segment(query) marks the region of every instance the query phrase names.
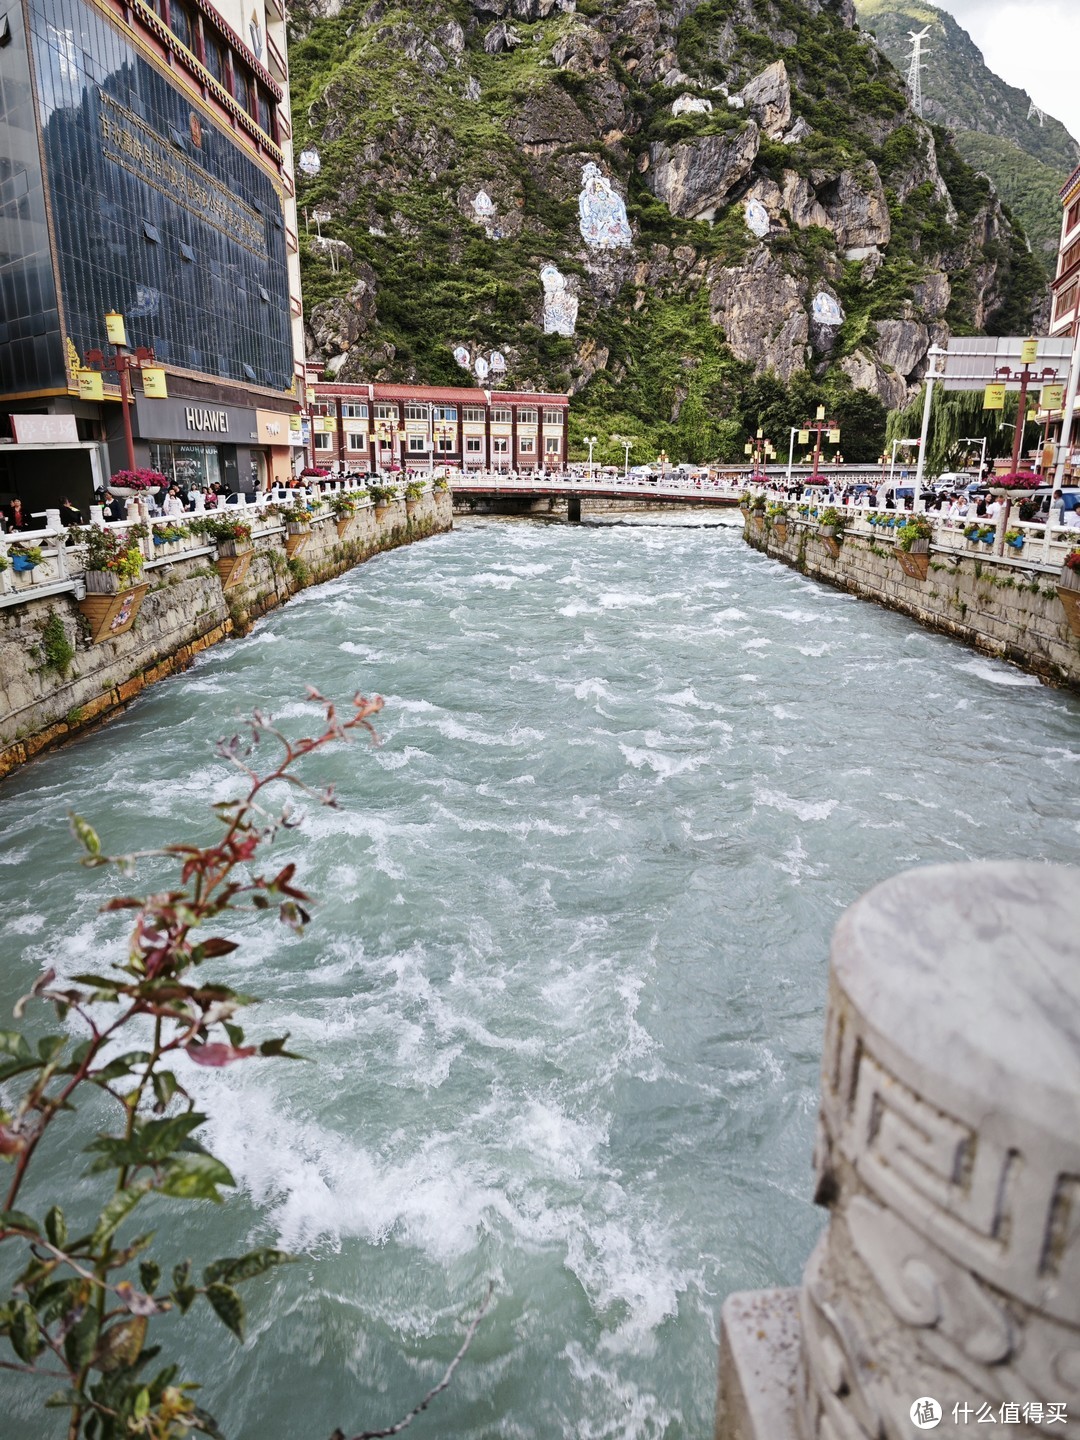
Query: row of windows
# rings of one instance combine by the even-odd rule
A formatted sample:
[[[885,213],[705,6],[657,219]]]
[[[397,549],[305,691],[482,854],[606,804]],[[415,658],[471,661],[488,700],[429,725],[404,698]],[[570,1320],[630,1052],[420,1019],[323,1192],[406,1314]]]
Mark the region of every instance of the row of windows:
[[[410,402],[404,405],[404,420],[426,422],[430,417],[435,423],[458,422],[458,406],[434,405],[430,407],[424,404]],[[341,410],[343,419],[367,419],[370,412],[367,402],[342,402]],[[375,420],[380,421],[398,421],[398,405],[380,402],[375,404]],[[461,414],[464,423],[484,423],[486,417],[484,407],[462,407]],[[511,407],[494,406],[490,413],[491,423],[512,424]],[[561,426],[563,422],[563,410],[546,408],[543,412],[543,423],[547,426]],[[517,412],[518,423],[524,425],[537,425],[538,411],[534,408],[519,408]],[[312,405],[313,414],[332,417],[336,414],[334,402],[324,401]]]
[[[366,433],[349,432],[346,436],[346,449],[350,452],[366,453],[369,444]],[[425,436],[410,435],[407,442],[408,454],[428,454],[430,447]],[[466,455],[482,455],[484,451],[484,438],[479,436],[465,436],[465,451]],[[456,443],[452,437],[442,436],[436,438],[435,453],[447,455],[456,453]],[[319,431],[314,438],[316,451],[330,451],[334,449],[333,436]],[[536,438],[532,436],[521,436],[518,443],[518,454],[531,455],[536,454]],[[509,437],[492,437],[492,455],[509,455]],[[562,441],[556,436],[547,436],[544,448],[546,455],[560,455]],[[396,443],[384,438],[380,440],[380,448],[385,451],[396,450]]]
[[[205,21],[201,13],[183,0],[146,0],[150,6],[181,43],[201,62],[217,82],[230,93],[237,102],[268,136],[274,137],[275,100],[237,53]]]

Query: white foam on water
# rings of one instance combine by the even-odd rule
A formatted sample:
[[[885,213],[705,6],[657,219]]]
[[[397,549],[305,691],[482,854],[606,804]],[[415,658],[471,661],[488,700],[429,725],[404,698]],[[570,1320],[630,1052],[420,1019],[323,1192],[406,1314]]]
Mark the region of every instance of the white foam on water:
[[[804,822],[825,820],[833,813],[839,803],[835,798],[819,801],[803,801],[783,793],[771,790],[755,789],[753,800],[754,805],[763,805],[784,812],[794,814],[799,820]]]
[[[741,649],[748,651],[755,651],[765,649],[773,644],[773,640],[763,637],[742,642]]]
[[[674,776],[698,770],[709,763],[709,757],[705,754],[696,754],[677,757],[654,750],[635,747],[620,743],[619,748],[627,762],[636,770],[647,768],[652,770],[660,780],[666,780]]]
[[[819,658],[830,652],[832,647],[826,643],[822,643],[815,645],[798,646],[797,648],[799,653],[809,658]]]
[[[955,666],[957,670],[974,676],[993,685],[1009,687],[1040,688],[1041,683],[1036,676],[1027,674],[1001,662],[998,662],[977,658]]]

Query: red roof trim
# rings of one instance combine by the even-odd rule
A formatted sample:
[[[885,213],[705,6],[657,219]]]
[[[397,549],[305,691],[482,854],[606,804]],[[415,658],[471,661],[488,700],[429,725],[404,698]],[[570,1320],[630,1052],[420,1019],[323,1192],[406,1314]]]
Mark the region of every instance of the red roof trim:
[[[518,405],[528,404],[545,406],[549,408],[560,407],[569,408],[569,397],[564,394],[558,394],[522,392],[509,392],[497,391],[492,393],[492,403],[503,402],[509,402]]]

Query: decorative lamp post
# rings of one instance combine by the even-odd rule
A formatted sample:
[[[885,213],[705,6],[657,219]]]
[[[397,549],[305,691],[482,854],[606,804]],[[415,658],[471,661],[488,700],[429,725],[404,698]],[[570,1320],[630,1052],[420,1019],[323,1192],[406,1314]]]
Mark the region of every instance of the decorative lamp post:
[[[100,349],[91,349],[86,354],[87,369],[80,373],[80,393],[86,398],[103,399],[100,374],[116,374],[121,396],[121,410],[128,467],[132,472],[137,468],[129,407],[134,398],[129,372],[134,370],[143,371],[143,391],[148,398],[168,398],[165,371],[155,364],[154,350],[141,346],[129,352],[124,318],[121,313],[113,311],[104,316],[107,340],[113,347],[114,353],[110,358]]]
[[[959,443],[967,445],[980,445],[980,464],[979,475],[981,479],[985,472],[986,464],[987,436],[981,436],[979,437],[960,437]]]
[[[585,442],[588,447],[588,478],[591,482],[593,478],[593,454],[594,448],[598,442],[598,438],[594,435],[585,437]]]
[[[658,462],[661,468],[661,483],[666,483],[666,469],[668,462],[668,456],[665,450],[661,450],[658,455]]]
[[[624,450],[624,478],[628,476],[629,462],[629,455],[632,448],[632,442],[627,439],[622,442]]]
[[[809,482],[816,483],[820,470],[822,436],[827,432],[830,443],[840,444],[840,431],[838,423],[834,420],[826,420],[824,406],[818,406],[815,418],[805,422],[800,431],[805,433],[808,440],[810,432],[814,432],[815,440],[813,454],[813,467]]]
[[[922,484],[923,478],[934,382],[945,379],[944,369],[938,369],[938,362],[945,359],[947,352],[935,344],[927,352],[928,368],[925,378],[925,393],[923,417],[919,443],[912,505],[915,513],[922,508]]]

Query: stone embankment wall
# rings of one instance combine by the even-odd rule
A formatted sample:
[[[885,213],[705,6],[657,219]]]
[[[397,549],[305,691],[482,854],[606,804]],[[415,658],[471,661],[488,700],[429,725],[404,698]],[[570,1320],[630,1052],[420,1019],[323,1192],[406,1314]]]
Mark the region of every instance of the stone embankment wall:
[[[281,533],[258,535],[245,581],[225,591],[212,552],[148,571],[150,586],[131,630],[103,643],[90,644],[86,625],[71,594],[55,595],[0,609],[0,776],[6,775],[32,757],[101,722],[125,706],[149,684],[188,666],[198,653],[230,635],[243,635],[260,615],[289,599],[299,589],[337,576],[375,554],[453,527],[450,493],[429,493],[413,505],[398,501],[378,511],[368,505],[359,510],[343,538],[332,516],[315,518],[304,548],[290,559]],[[62,674],[51,664],[46,625],[56,632],[56,616],[75,654]]]
[[[1080,637],[1070,629],[1069,616],[1058,591],[1058,569],[1047,570],[1031,564],[991,562],[980,553],[930,547],[926,579],[904,574],[895,545],[848,533],[839,545],[820,535],[816,522],[792,521],[778,527],[757,514],[747,517],[743,535],[751,546],[807,575],[906,614],[930,628],[954,636],[982,652],[1012,662],[1052,683],[1080,689]]]

